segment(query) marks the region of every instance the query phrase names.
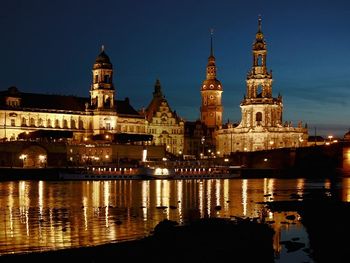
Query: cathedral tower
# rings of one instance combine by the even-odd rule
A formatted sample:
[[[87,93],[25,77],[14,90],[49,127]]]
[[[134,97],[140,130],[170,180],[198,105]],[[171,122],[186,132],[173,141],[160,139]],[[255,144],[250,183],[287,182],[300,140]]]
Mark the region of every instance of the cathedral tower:
[[[222,96],[223,89],[222,88],[221,83],[216,77],[216,67],[215,58],[213,54],[213,35],[211,32],[211,36],[210,55],[208,61],[206,72],[206,80],[204,80],[201,89],[201,98],[202,98],[200,111],[201,113],[201,122],[205,124],[209,128],[216,128],[222,126],[222,119],[223,109],[221,100]]]
[[[92,70],[92,78],[93,76],[92,83],[90,92],[91,102],[91,106],[93,109],[104,110],[109,110],[114,108],[115,90],[113,84],[113,67],[108,56],[104,50],[104,46],[102,46],[101,53],[97,57]]]
[[[259,15],[258,24],[258,29],[252,50],[253,56],[253,64],[251,70],[248,72],[246,82],[246,95],[241,103],[242,117],[241,126],[245,128],[268,127],[275,127],[282,124],[282,112],[283,108],[282,101],[282,97],[274,98],[272,96],[272,72],[267,70],[266,60],[267,58],[267,54],[266,43],[261,28],[261,18]]]

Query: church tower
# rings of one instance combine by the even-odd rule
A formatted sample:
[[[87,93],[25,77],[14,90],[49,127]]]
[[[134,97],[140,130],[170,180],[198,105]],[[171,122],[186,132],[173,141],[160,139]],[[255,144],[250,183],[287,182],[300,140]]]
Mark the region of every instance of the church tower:
[[[102,46],[101,53],[97,57],[92,70],[92,78],[93,76],[92,83],[90,92],[91,102],[91,108],[99,110],[110,110],[114,108],[115,90],[113,84],[113,67],[108,56],[104,50],[104,46]]]
[[[203,82],[201,89],[201,106],[200,110],[201,114],[201,122],[205,124],[209,128],[216,128],[221,127],[222,123],[222,119],[223,109],[221,100],[223,91],[221,83],[216,77],[216,65],[215,58],[213,54],[213,35],[211,32],[211,38],[210,53],[206,70],[206,78]]]
[[[240,126],[244,128],[254,129],[259,128],[265,128],[281,126],[282,122],[282,112],[283,110],[282,97],[274,98],[272,96],[272,71],[268,72],[266,63],[267,59],[267,54],[266,43],[261,28],[262,20],[259,15],[258,22],[258,29],[252,50],[253,56],[253,64],[251,70],[248,72],[246,80],[246,95],[241,103],[242,119]]]

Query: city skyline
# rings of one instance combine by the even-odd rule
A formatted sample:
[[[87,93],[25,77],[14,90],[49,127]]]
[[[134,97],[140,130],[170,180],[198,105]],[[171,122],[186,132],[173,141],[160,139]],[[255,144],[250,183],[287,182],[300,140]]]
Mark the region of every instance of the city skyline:
[[[267,44],[267,68],[273,71],[273,96],[277,97],[279,93],[283,96],[284,108],[283,121],[291,121],[296,126],[299,120],[308,124],[310,135],[316,134],[342,136],[348,131],[349,107],[348,102],[350,77],[348,73],[350,69],[347,59],[350,49],[346,44],[349,37],[346,33],[350,5],[345,1],[333,1],[331,5],[326,1],[282,3],[273,1],[263,4],[257,1],[232,3],[228,1],[207,2],[185,1],[153,1],[149,2],[133,1],[126,3],[119,1],[58,2],[30,1],[6,1],[1,11],[0,27],[5,37],[0,46],[4,50],[0,81],[2,91],[13,85],[23,92],[68,95],[88,97],[92,79],[91,68],[103,44],[114,66],[114,83],[116,87],[116,99],[121,100],[128,96],[132,105],[137,109],[147,106],[151,100],[155,81],[159,78],[165,95],[172,109],[186,120],[195,120],[199,118],[201,84],[205,77],[205,70],[210,50],[210,29],[214,28],[214,53],[218,69],[217,76],[223,86],[224,121],[239,122],[241,118],[240,103],[246,91],[245,77],[252,64],[251,48],[257,29],[258,14],[262,16],[262,28]]]

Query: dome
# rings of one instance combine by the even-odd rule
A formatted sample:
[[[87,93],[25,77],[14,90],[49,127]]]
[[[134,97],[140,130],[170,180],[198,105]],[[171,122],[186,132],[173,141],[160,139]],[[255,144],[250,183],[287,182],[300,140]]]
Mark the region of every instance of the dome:
[[[101,53],[98,55],[95,61],[94,67],[92,68],[96,69],[101,68],[111,69],[112,67],[112,62],[111,64],[109,56],[105,53],[104,49],[102,49]]]
[[[204,79],[202,86],[202,90],[222,90],[221,82],[219,80],[215,79],[206,79],[205,81]]]

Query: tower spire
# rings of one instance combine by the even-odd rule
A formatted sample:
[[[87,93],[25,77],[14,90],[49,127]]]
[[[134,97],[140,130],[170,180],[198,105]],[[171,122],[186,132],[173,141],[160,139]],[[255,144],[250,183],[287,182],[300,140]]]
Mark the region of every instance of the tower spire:
[[[101,52],[104,52],[105,48],[105,47],[102,43],[101,48]]]
[[[213,28],[211,29],[210,30],[211,39],[209,40],[211,40],[210,45],[210,56],[213,56],[213,37],[214,29]]]
[[[262,18],[260,14],[258,16],[258,32],[261,32],[261,28]]]

